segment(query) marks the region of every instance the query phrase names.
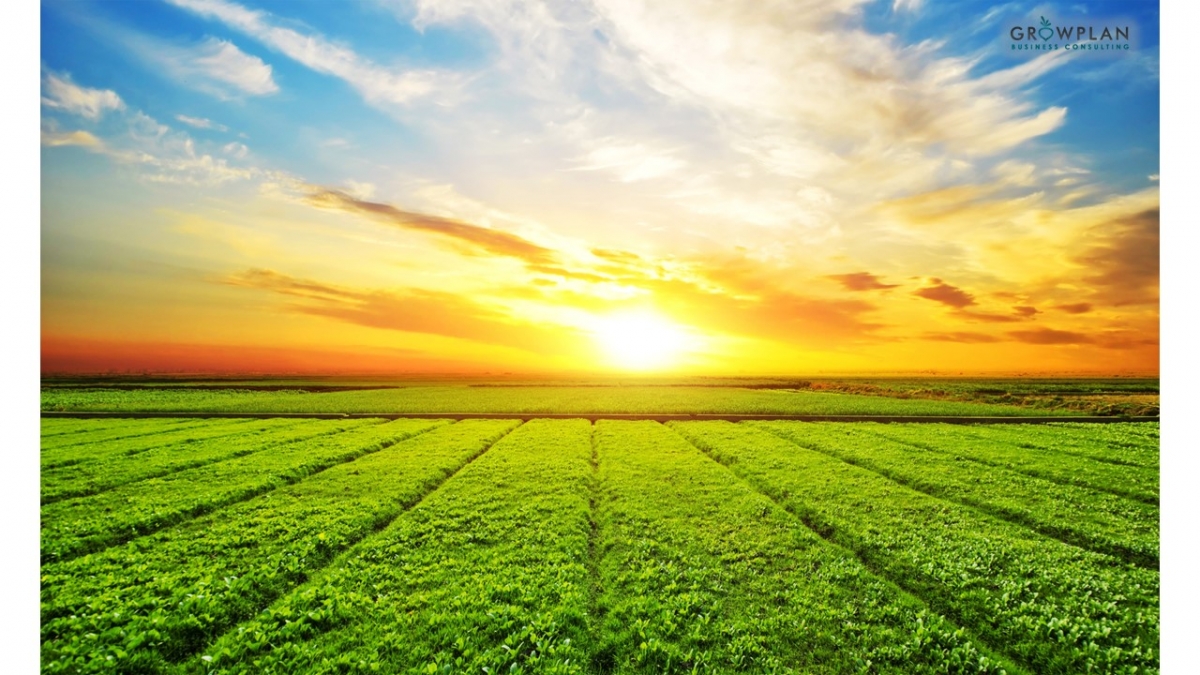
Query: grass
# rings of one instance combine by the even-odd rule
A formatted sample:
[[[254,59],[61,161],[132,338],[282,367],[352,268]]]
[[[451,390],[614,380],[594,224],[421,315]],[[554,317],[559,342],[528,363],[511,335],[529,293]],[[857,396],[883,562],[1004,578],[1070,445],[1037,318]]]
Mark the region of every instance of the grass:
[[[44,426],[42,536],[42,671],[57,673],[720,673],[1153,673],[1158,671],[1158,424],[981,425],[758,422],[693,422],[518,420],[105,420],[48,420]],[[538,385],[530,392],[615,402],[621,388]],[[644,386],[643,391],[712,402],[733,391],[715,387]],[[924,405],[920,400],[807,392],[797,400],[833,396]],[[739,389],[736,396],[795,397],[794,390]],[[513,387],[472,387],[513,401]],[[297,395],[378,395],[378,389]]]
[[[225,390],[164,389],[120,390],[91,389],[79,390],[50,389],[42,392],[42,410],[142,412],[272,412],[428,414],[486,413],[545,414],[629,413],[640,414],[934,415],[1015,416],[1076,414],[1068,411],[1025,408],[1014,405],[779,389],[755,389],[730,387],[660,386],[603,387],[589,386],[528,386],[518,387],[426,386],[418,387],[310,393],[302,390],[263,391],[231,389]]]
[[[189,657],[330,562],[334,557],[395,518],[515,426],[511,421],[464,421],[405,440],[357,460],[328,469],[315,477],[230,506],[224,510],[89,556],[42,566],[42,604],[43,673],[162,671]]]
[[[855,552],[878,573],[900,582],[936,610],[979,635],[988,645],[1001,648],[1033,672],[1048,674],[1089,672],[1138,673],[1157,667],[1159,574],[1044,537],[1021,526],[908,488],[879,474],[792,443],[755,427],[721,422],[670,423],[679,432],[831,540]]]

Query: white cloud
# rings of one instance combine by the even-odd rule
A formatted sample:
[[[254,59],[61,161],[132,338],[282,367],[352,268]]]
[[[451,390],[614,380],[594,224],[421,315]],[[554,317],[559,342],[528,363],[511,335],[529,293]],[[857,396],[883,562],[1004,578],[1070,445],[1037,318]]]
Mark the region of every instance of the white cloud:
[[[179,63],[176,67],[185,70],[194,70],[216,81],[230,85],[244,93],[254,95],[266,95],[278,92],[279,88],[272,78],[272,67],[257,57],[244,53],[232,42],[210,38],[191,51],[188,62]]]
[[[248,155],[249,151],[248,147],[242,143],[232,142],[222,146],[222,152],[237,159],[243,159]]]
[[[176,120],[195,128],[220,131],[222,132],[229,131],[227,126],[214,122],[206,118],[198,118],[180,114],[175,116]]]
[[[43,89],[42,104],[50,108],[61,110],[94,120],[99,119],[106,110],[121,110],[126,105],[114,91],[81,87],[72,83],[67,75],[59,76],[48,71],[43,79]]]
[[[84,130],[60,131],[54,120],[43,120],[41,132],[41,144],[48,147],[78,146],[94,150],[102,148],[103,144],[96,136]]]
[[[685,166],[685,162],[672,156],[667,152],[652,149],[638,143],[604,142],[586,154],[581,170],[607,170],[615,173],[621,182],[632,182],[662,177],[676,172]]]
[[[173,4],[207,18],[215,19],[258,40],[313,70],[340,78],[356,89],[371,104],[381,106],[404,104],[454,88],[456,76],[428,70],[394,70],[380,66],[360,56],[351,49],[335,44],[319,35],[301,33],[295,30],[274,25],[263,12],[248,9],[240,5],[222,0],[167,0]]]

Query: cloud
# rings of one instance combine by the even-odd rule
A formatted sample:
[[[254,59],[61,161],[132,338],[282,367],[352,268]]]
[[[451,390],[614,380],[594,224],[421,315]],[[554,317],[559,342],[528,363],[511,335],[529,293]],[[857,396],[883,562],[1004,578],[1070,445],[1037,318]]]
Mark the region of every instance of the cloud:
[[[827,275],[826,278],[834,280],[842,284],[847,290],[856,291],[861,291],[894,288],[898,285],[882,283],[876,275],[866,272],[858,272],[849,274]]]
[[[41,141],[46,147],[81,146],[105,156],[121,166],[133,168],[141,179],[152,182],[200,185],[213,185],[263,176],[267,173],[256,168],[231,165],[226,160],[198,150],[192,138],[184,132],[178,132],[139,111],[121,114],[129,130],[126,135],[100,138],[87,131],[59,131],[57,123],[52,119],[43,119]]]
[[[611,28],[607,35],[634,53],[635,65],[658,91],[681,102],[708,107],[727,116],[736,115],[740,134],[744,123],[764,128],[792,128],[792,138],[802,143],[818,135],[856,144],[944,146],[971,155],[993,154],[1054,130],[1064,122],[1066,110],[1058,106],[1037,110],[1017,92],[1067,59],[1042,57],[977,78],[970,78],[971,60],[934,57],[936,44],[924,43],[909,47],[898,45],[892,36],[869,33],[850,23],[861,10],[859,0],[781,8],[756,2],[699,3],[683,0],[639,3],[618,0],[598,0],[597,11]]]
[[[1032,317],[1040,312],[1036,307],[1030,306],[1014,306],[1013,309],[1014,313],[1022,317]]]
[[[1090,303],[1082,302],[1080,303],[1060,304],[1052,306],[1055,309],[1070,314],[1083,314],[1092,311],[1093,307]]]
[[[530,323],[514,319],[497,310],[456,294],[413,288],[395,290],[355,289],[294,277],[269,269],[249,269],[220,279],[221,284],[268,291],[292,300],[283,307],[289,312],[323,317],[348,323],[380,329],[438,335],[488,344],[499,345],[541,354],[560,354],[575,349],[581,336],[571,329]]]
[[[940,279],[934,278],[929,280],[930,285],[913,292],[914,295],[960,309],[975,304],[974,296],[956,287],[945,283]]]
[[[114,91],[81,87],[71,82],[68,75],[59,76],[52,72],[45,72],[42,83],[43,93],[41,100],[44,106],[78,115],[93,120],[99,119],[106,110],[122,110],[126,105]]]
[[[749,259],[728,259],[695,261],[688,269],[689,278],[654,278],[630,279],[627,283],[651,292],[657,306],[683,322],[720,333],[729,333],[773,340],[788,344],[827,349],[838,349],[854,343],[883,341],[888,339],[876,333],[887,325],[867,318],[879,308],[871,303],[856,299],[828,299],[806,295],[784,287],[774,273]]]
[[[264,96],[280,91],[273,78],[273,68],[258,57],[247,54],[230,41],[210,36],[198,42],[162,39],[96,16],[80,16],[75,17],[101,38],[114,42],[131,51],[151,68],[159,69],[179,84],[224,99],[238,98],[246,95]]]
[[[258,57],[246,54],[231,42],[210,38],[191,50],[189,61],[176,63],[174,67],[185,72],[193,72],[234,87],[241,92],[252,95],[268,95],[278,92],[279,88],[272,78],[272,67],[264,62]]]
[[[315,71],[334,76],[346,82],[359,92],[368,103],[379,106],[406,105],[417,99],[458,86],[454,76],[429,70],[394,70],[382,67],[362,57],[347,47],[336,45],[318,34],[306,34],[276,25],[270,21],[267,13],[249,9],[238,4],[221,0],[167,0],[172,4],[201,16],[219,21],[258,40],[264,44]]]
[[[1081,280],[1092,287],[1096,304],[1119,307],[1130,305],[1157,304],[1159,285],[1159,210],[1155,208],[1095,225],[1086,234],[1090,244],[1085,251],[1073,258],[1073,262],[1085,266],[1087,270]]]
[[[962,309],[955,312],[954,315],[971,321],[979,321],[989,323],[1012,323],[1021,321],[1028,317],[1020,315],[1012,315],[975,311]]]
[[[222,152],[237,159],[243,159],[248,155],[249,151],[248,147],[242,143],[232,142],[222,146]]]
[[[228,127],[205,118],[197,118],[181,114],[177,114],[175,119],[183,123],[195,128],[213,130],[224,132],[228,131]]]
[[[554,252],[509,232],[487,228],[444,217],[403,210],[387,204],[357,199],[344,192],[316,186],[307,186],[306,202],[318,207],[368,216],[403,229],[427,232],[476,247],[494,255],[516,258],[531,264],[551,264],[555,259]]]
[[[1007,334],[1018,342],[1040,345],[1068,345],[1091,344],[1096,341],[1090,336],[1082,333],[1048,328],[1037,328],[1029,330],[1011,331]]]
[[[671,156],[670,152],[653,149],[637,143],[604,142],[589,152],[583,159],[583,163],[579,170],[606,170],[616,174],[619,180],[626,183],[663,177],[675,173],[687,165],[684,161]]]
[[[66,132],[60,132],[53,129],[43,128],[41,132],[41,144],[49,147],[72,146],[79,146],[92,149],[99,149],[104,145],[97,137],[87,131],[77,130]]]
[[[974,332],[928,332],[923,335],[921,339],[932,341],[951,342],[969,344],[979,344],[1000,342],[1001,338],[989,334]]]

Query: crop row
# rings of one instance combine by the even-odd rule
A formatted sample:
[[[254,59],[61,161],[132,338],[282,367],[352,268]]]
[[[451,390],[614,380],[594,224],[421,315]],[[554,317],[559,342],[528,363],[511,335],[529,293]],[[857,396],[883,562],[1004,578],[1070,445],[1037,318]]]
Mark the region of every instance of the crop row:
[[[351,460],[443,423],[433,420],[399,420],[385,425],[379,419],[318,421],[312,424],[334,433],[276,448],[271,452],[246,456],[129,484],[92,496],[65,500],[45,505],[42,509],[41,553],[43,561],[62,560],[117,544],[295,481],[339,463]]]
[[[1076,485],[1135,499],[1157,506],[1159,498],[1159,475],[1157,470],[1144,467],[1111,464],[1073,455],[1023,447],[1018,430],[1008,430],[1007,434],[987,440],[972,436],[979,431],[959,425],[939,424],[904,425],[864,424],[861,428],[870,433],[932,451],[946,452],[985,464],[1012,470],[1066,485]]]
[[[753,426],[764,429],[796,444],[871,470],[924,493],[972,506],[1031,528],[1046,535],[1099,552],[1111,554],[1147,567],[1157,568],[1159,547],[1159,509],[1151,505],[1074,485],[1062,485],[998,467],[991,467],[957,457],[952,453],[930,451],[893,441],[862,431],[857,424],[811,424],[780,422],[751,422]]]
[[[1016,444],[1020,447],[1041,452],[1056,452],[1074,455],[1112,464],[1139,466],[1158,471],[1159,453],[1157,443],[1146,440],[1131,442],[1126,434],[1123,439],[1112,431],[1104,428],[1110,425],[1091,425],[1097,429],[1080,429],[1068,427],[1031,425],[1014,425],[1008,428],[980,425],[966,430],[971,437],[988,442],[993,440]]]
[[[195,441],[190,440],[151,448],[132,454],[120,452],[70,465],[45,469],[41,473],[41,500],[43,504],[68,498],[90,495],[121,485],[248,454],[269,447],[273,444],[306,438],[324,433],[320,427],[302,421],[283,419],[267,419],[239,425],[237,434]]]
[[[598,511],[601,594],[598,605],[604,617],[597,672],[646,673],[732,672],[809,673],[1003,673],[1004,660],[983,654],[967,635],[888,582],[870,573],[853,555],[822,540],[799,521],[670,430],[656,423],[600,421],[596,426],[599,478]]]
[[[799,446],[752,426],[715,422],[671,423],[672,427],[829,539],[854,551],[877,572],[900,583],[941,612],[1037,673],[1140,673],[1157,669],[1159,574],[1053,540],[1016,525],[913,490],[873,472]]]
[[[61,442],[65,436],[85,432],[105,431],[119,427],[127,426],[130,420],[126,419],[50,418],[42,418],[40,422],[40,434],[43,444],[50,442]]]
[[[534,421],[520,427],[377,535],[361,543],[314,578],[224,636],[187,664],[186,673],[347,673],[351,672],[436,673],[587,673],[589,495],[591,478],[589,425],[585,420]]]
[[[172,444],[187,443],[239,433],[254,421],[245,419],[225,420],[200,420],[178,423],[131,424],[126,430],[115,429],[76,443],[43,446],[41,454],[41,466],[43,470],[76,465],[90,461],[122,455],[135,454],[151,448]]]
[[[248,618],[332,560],[334,556],[391,521],[518,424],[514,421],[474,420],[441,427],[212,514],[95,554],[42,567],[42,660],[44,673],[156,672],[186,658],[243,619]]]
[[[43,438],[41,444],[43,451],[67,446],[108,441],[156,433],[163,431],[210,424],[214,420],[206,419],[156,418],[155,419],[100,421],[93,424],[91,420],[77,420],[86,424],[84,428],[78,429],[77,433],[65,434]]]

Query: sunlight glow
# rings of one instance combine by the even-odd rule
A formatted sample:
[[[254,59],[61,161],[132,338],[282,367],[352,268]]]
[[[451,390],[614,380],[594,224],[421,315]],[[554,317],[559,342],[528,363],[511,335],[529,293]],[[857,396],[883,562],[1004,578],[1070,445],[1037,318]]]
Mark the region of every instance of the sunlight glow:
[[[596,339],[611,364],[620,368],[632,370],[653,370],[667,368],[676,364],[691,341],[688,335],[682,328],[659,315],[649,311],[640,310],[616,313],[600,319],[593,328]]]

